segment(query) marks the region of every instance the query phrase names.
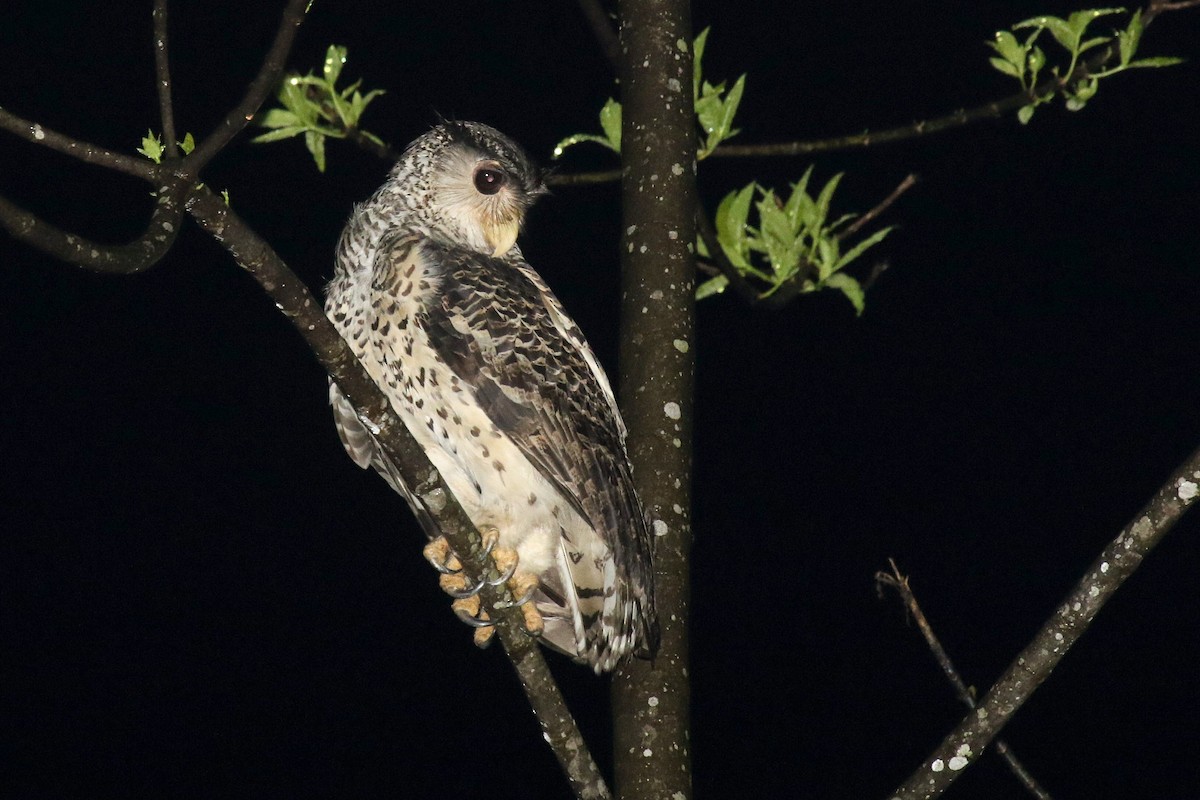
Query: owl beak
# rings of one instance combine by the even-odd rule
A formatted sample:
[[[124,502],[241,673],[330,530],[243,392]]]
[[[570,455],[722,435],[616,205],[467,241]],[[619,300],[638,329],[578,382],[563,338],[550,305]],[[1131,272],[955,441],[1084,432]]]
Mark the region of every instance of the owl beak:
[[[492,257],[498,258],[507,253],[515,244],[520,228],[519,217],[511,220],[498,220],[484,226],[484,235],[488,243],[493,249]]]

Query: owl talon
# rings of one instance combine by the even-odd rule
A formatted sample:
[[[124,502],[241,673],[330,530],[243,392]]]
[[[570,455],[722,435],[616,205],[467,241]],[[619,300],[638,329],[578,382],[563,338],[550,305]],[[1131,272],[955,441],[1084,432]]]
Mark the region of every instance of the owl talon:
[[[454,574],[461,571],[462,564],[451,550],[448,542],[444,536],[439,536],[426,544],[422,551],[425,558],[436,570],[444,575]]]
[[[495,624],[489,617],[487,612],[483,610],[479,596],[476,595],[468,598],[461,598],[452,602],[452,609],[460,620],[471,627],[478,628],[490,627]]]
[[[444,574],[439,577],[439,585],[445,593],[457,599],[464,599],[477,596],[486,584],[486,578],[480,578],[476,584],[472,586],[468,585],[466,577],[459,572],[452,574]]]

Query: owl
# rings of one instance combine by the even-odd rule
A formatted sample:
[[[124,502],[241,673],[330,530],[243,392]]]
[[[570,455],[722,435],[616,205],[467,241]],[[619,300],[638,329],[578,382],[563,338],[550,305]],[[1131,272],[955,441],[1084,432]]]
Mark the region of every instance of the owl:
[[[527,629],[547,645],[602,673],[628,655],[653,656],[659,639],[654,605],[651,526],[635,490],[625,442],[626,431],[606,375],[578,327],[515,243],[527,212],[545,188],[542,175],[514,141],[482,123],[446,121],[411,143],[374,196],[356,207],[340,238],[324,309],[481,534],[522,609]],[[425,555],[444,573],[442,586],[455,595],[454,610],[486,636],[491,622],[476,593],[454,571],[461,565],[412,487],[408,487],[336,384],[330,383],[330,399],[340,439],[356,465],[374,468],[405,498],[429,538]]]

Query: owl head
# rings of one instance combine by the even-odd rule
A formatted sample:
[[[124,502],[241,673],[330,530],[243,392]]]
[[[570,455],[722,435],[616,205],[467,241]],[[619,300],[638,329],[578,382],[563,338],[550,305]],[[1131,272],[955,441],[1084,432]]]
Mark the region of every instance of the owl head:
[[[444,121],[409,145],[389,175],[392,191],[398,190],[405,206],[416,214],[422,227],[438,239],[496,257],[502,257],[513,248],[527,211],[539,195],[546,193],[542,172],[534,166],[520,146],[494,128],[476,122]]]

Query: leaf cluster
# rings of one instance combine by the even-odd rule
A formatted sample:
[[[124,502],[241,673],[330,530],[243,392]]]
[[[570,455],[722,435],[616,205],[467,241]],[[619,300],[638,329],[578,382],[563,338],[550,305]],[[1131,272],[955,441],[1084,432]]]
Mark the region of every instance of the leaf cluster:
[[[1052,16],[1037,16],[1015,24],[1011,30],[998,31],[988,45],[998,54],[988,59],[995,69],[1018,80],[1030,97],[1030,103],[1019,110],[1018,119],[1022,124],[1029,123],[1036,107],[1049,102],[1061,92],[1068,110],[1079,111],[1097,93],[1100,80],[1128,69],[1163,67],[1181,63],[1182,59],[1167,57],[1134,59],[1144,28],[1141,11],[1134,11],[1124,29],[1114,30],[1111,36],[1087,34],[1090,27],[1099,18],[1128,13],[1125,8],[1101,8],[1076,11],[1064,19]],[[1080,60],[1082,55],[1098,47],[1110,45],[1116,40],[1117,65],[1092,73]],[[1051,66],[1052,81],[1039,83],[1039,77],[1047,62],[1046,54],[1037,43],[1046,31],[1065,53],[1065,63]],[[1022,39],[1018,39],[1017,31],[1031,31]]]
[[[282,107],[271,108],[257,120],[258,124],[271,130],[251,140],[258,143],[278,141],[303,134],[306,147],[313,157],[319,171],[325,171],[325,140],[329,138],[342,139],[355,133],[382,147],[384,142],[377,136],[359,128],[360,120],[368,105],[378,96],[385,93],[381,88],[361,93],[361,79],[341,89],[336,86],[347,59],[348,48],[332,45],[328,48],[320,76],[310,72],[305,75],[293,74],[286,76],[280,86],[277,96]]]
[[[732,126],[744,91],[746,75],[741,76],[728,89],[725,81],[715,85],[702,78],[702,60],[707,38],[710,28],[706,28],[693,41],[693,99],[697,122],[701,132],[697,150],[697,160],[703,160],[723,142],[740,132]],[[622,108],[618,101],[610,97],[601,109],[599,117],[602,134],[577,133],[562,139],[553,149],[553,159],[559,159],[568,147],[585,142],[596,143],[620,154]],[[679,46],[686,49],[686,42],[680,40]]]
[[[759,297],[767,298],[787,286],[797,293],[809,293],[829,288],[841,291],[860,315],[864,307],[864,289],[859,281],[844,271],[847,266],[890,233],[894,227],[879,229],[843,252],[840,244],[855,214],[846,214],[829,221],[832,198],[843,176],[840,172],[831,178],[814,197],[807,191],[813,169],[810,165],[786,199],[754,182],[729,194],[721,201],[716,214],[717,241],[725,258],[743,277],[765,286]],[[706,281],[697,288],[697,299],[721,293],[730,282],[723,273]],[[713,257],[701,241],[700,257]],[[757,211],[758,225],[751,225],[751,210]]]

